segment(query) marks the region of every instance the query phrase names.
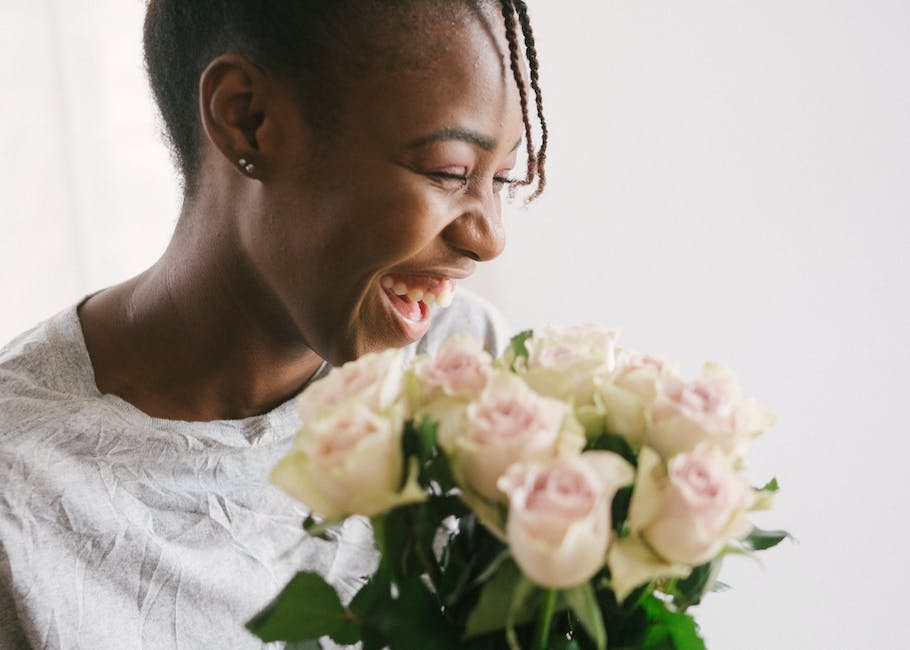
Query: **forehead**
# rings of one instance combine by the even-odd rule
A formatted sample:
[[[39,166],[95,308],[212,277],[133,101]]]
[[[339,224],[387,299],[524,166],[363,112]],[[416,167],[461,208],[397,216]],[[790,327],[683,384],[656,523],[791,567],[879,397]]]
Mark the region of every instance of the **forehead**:
[[[347,82],[342,110],[346,127],[356,131],[363,130],[373,138],[386,136],[396,139],[446,128],[467,128],[514,141],[520,132],[521,114],[518,89],[511,68],[504,24],[500,14],[493,10],[462,6],[460,11],[435,13],[424,10],[408,16],[406,20],[378,22],[372,34],[371,56]]]

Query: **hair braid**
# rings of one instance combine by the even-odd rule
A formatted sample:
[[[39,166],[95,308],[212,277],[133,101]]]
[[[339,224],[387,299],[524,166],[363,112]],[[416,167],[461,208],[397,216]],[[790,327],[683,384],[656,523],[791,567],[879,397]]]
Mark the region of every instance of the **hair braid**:
[[[527,169],[526,178],[519,183],[526,186],[533,182],[537,166],[537,158],[532,137],[532,130],[528,110],[528,100],[527,93],[518,62],[518,40],[516,32],[516,25],[514,13],[515,7],[513,0],[501,0],[501,7],[506,29],[506,33],[509,49],[511,69],[519,90],[520,102],[526,137],[527,163]]]
[[[546,183],[545,165],[548,140],[548,128],[544,115],[542,94],[539,83],[539,67],[534,36],[528,14],[526,3],[522,0],[513,0],[520,23],[525,44],[526,56],[529,64],[530,84],[535,95],[536,110],[541,129],[541,143],[536,158],[537,186],[528,200],[533,200],[544,191]]]

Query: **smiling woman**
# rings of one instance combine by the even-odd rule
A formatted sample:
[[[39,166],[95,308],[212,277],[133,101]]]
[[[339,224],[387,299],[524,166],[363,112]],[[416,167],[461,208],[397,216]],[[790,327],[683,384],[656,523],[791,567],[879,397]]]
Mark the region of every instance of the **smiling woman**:
[[[265,481],[268,469],[288,446],[296,423],[290,399],[327,368],[376,350],[408,346],[410,353],[427,350],[451,332],[466,330],[496,349],[506,334],[488,306],[455,285],[504,249],[500,196],[507,185],[544,185],[546,139],[533,38],[524,3],[516,0],[364,0],[283,2],[151,0],[145,23],[146,66],[184,182],[183,205],[172,241],[160,259],[141,275],[99,292],[17,338],[0,352],[0,471],[7,479],[0,505],[0,647],[259,647],[240,626],[294,570],[304,566],[320,571],[344,592],[352,593],[372,559],[369,531],[355,520],[345,526],[341,539],[300,541],[300,511]],[[512,179],[523,138],[527,168]],[[542,142],[535,148],[530,113],[537,112]]]

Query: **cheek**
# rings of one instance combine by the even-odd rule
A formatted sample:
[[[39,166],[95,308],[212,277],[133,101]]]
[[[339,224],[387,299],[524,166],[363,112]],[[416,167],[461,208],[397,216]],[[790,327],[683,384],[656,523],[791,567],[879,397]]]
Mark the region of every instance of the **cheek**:
[[[453,209],[446,201],[432,195],[433,191],[429,189],[423,192],[400,192],[393,195],[378,196],[359,205],[357,209],[358,217],[352,223],[348,233],[344,234],[346,256],[352,262],[356,259],[361,267],[366,266],[369,271],[376,272],[429,251],[434,245],[440,233],[453,217],[448,216]]]

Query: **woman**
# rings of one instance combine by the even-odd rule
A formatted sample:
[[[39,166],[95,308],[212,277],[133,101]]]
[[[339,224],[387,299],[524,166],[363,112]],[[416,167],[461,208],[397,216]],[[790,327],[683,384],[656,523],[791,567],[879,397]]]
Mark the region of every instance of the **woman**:
[[[454,291],[456,282],[504,248],[500,201],[524,135],[529,163],[519,183],[543,185],[544,144],[535,152],[528,115],[529,93],[541,111],[536,58],[524,3],[507,0],[349,0],[285,2],[151,0],[146,18],[145,41],[148,72],[184,181],[184,204],[172,241],[161,259],[143,274],[92,296],[16,339],[0,353],[0,470],[5,480],[0,509],[0,648],[260,647],[241,625],[301,566],[319,571],[349,597],[372,568],[372,542],[367,525],[354,519],[332,540],[300,539],[301,510],[264,481],[297,425],[290,399],[327,368],[391,346],[427,349],[453,331],[467,330],[499,348],[503,334],[483,302]],[[527,46],[530,92],[524,84],[522,46]]]

